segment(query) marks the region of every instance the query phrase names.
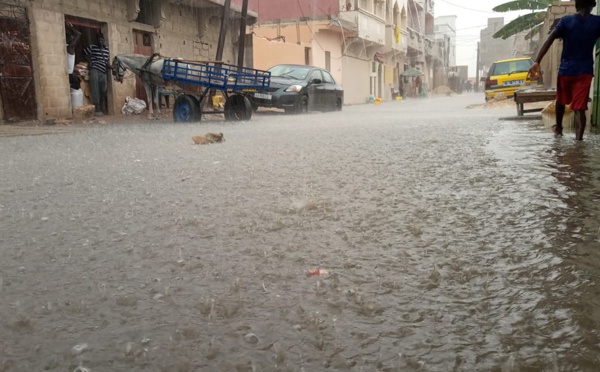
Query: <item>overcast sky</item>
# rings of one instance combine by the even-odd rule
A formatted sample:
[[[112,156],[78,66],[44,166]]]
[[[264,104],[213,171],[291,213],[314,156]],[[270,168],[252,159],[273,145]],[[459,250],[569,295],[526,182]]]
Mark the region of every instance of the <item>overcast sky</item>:
[[[453,0],[434,0],[434,12],[435,16],[457,15],[456,26],[457,30],[456,53],[456,65],[469,65],[468,73],[471,78],[475,76],[477,49],[481,29],[487,27],[487,19],[497,17],[505,17],[505,24],[526,12],[516,12],[500,13],[491,11],[496,6],[507,2],[510,0],[481,0],[475,1]]]

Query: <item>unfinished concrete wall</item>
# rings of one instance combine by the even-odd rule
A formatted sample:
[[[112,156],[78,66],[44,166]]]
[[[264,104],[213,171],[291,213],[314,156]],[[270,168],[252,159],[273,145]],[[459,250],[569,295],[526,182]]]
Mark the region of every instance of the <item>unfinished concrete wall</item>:
[[[552,46],[542,61],[541,66],[541,70],[543,71],[544,85],[547,88],[556,88],[556,85],[563,44],[561,38],[554,41]],[[575,1],[563,1],[555,0],[553,4],[549,7],[544,24],[542,34],[542,43],[545,41],[552,25],[553,25],[556,20],[566,15],[575,13]],[[533,58],[535,59],[539,51],[535,51]]]
[[[214,8],[211,12],[211,17],[206,17],[201,9],[172,3],[167,0],[163,0],[160,16],[153,25],[129,20],[135,18],[128,7],[132,3],[126,0],[2,0],[3,2],[24,7],[30,16],[32,45],[31,44],[36,95],[38,106],[38,120],[44,120],[71,117],[71,101],[66,54],[65,27],[65,16],[74,17],[97,24],[103,32],[112,57],[122,53],[134,53],[134,29],[152,34],[153,51],[167,57],[178,57],[194,60],[211,60],[215,58],[220,29],[220,18],[223,8]],[[119,113],[126,96],[135,96],[135,78],[126,79],[122,84],[114,81],[109,74],[108,97],[108,113]],[[237,50],[236,45],[239,32],[239,21],[232,21],[226,37],[223,60],[227,63],[237,63]],[[196,6],[207,5],[204,1],[197,1]]]

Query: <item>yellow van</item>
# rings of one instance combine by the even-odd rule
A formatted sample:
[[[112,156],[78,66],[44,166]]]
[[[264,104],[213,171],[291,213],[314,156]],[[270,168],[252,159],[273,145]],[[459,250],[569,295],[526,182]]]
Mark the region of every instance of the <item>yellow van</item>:
[[[517,89],[528,88],[543,88],[543,83],[541,75],[533,79],[528,79],[527,75],[530,68],[534,61],[528,57],[523,58],[515,58],[495,61],[491,66],[485,84],[485,101],[492,99],[497,93],[504,92],[507,97],[512,97]]]

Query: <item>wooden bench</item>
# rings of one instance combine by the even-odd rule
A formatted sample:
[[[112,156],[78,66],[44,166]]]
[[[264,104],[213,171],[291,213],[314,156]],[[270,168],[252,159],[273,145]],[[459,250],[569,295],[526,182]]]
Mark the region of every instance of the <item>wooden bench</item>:
[[[556,90],[550,90],[524,89],[515,91],[514,96],[514,101],[516,102],[517,110],[517,115],[522,116],[526,113],[535,112],[539,112],[543,110],[542,108],[524,109],[524,104],[527,103],[549,101],[553,101],[556,97]]]

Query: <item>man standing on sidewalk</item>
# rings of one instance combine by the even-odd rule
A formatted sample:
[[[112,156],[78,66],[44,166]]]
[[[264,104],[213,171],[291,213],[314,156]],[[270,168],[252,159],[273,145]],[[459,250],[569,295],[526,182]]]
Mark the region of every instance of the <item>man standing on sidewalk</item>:
[[[95,115],[100,116],[104,115],[107,92],[107,71],[109,68],[109,50],[106,46],[104,37],[102,33],[97,33],[97,44],[93,44],[87,47],[84,52],[88,60],[90,73],[90,81],[92,100],[95,107]]]
[[[554,41],[559,38],[563,38],[563,47],[558,75],[556,101],[556,124],[553,128],[556,137],[562,136],[563,128],[562,124],[566,105],[570,104],[571,109],[575,111],[576,140],[582,140],[586,125],[586,112],[590,88],[593,77],[594,61],[594,48],[597,40],[600,36],[600,17],[591,14],[592,10],[596,5],[596,0],[575,0],[576,13],[562,17],[543,45],[534,63],[529,69],[528,76],[536,77],[540,69],[540,63]]]

